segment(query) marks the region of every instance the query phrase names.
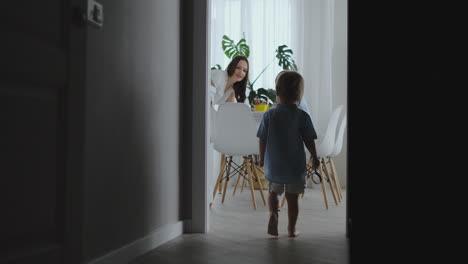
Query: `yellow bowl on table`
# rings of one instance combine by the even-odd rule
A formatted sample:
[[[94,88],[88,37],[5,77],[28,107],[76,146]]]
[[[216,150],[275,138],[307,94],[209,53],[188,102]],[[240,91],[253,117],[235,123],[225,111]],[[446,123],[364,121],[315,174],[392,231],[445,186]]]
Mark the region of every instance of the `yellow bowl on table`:
[[[268,109],[268,105],[266,104],[257,104],[259,105],[254,105],[254,108],[258,111],[264,112],[265,111]]]

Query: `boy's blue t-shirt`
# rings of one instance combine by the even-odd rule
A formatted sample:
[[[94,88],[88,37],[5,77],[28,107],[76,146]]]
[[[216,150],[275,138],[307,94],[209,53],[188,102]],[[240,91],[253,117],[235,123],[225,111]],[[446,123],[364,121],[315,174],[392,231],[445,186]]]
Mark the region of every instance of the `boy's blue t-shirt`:
[[[264,113],[263,118],[257,133],[257,137],[266,140],[266,147],[264,159],[264,168],[265,176],[269,181],[282,184],[305,184],[306,164],[306,159],[303,141],[312,141],[318,139],[310,117],[307,113],[300,109],[294,104],[279,104],[274,108],[270,109]]]

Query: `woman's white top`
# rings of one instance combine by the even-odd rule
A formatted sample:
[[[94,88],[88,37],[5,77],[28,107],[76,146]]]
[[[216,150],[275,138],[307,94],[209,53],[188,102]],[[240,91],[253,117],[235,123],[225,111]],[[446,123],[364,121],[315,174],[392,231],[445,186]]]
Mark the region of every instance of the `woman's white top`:
[[[213,103],[216,105],[217,104],[221,104],[225,103],[227,99],[234,91],[232,87],[230,87],[225,93],[224,90],[225,89],[228,79],[228,75],[226,71],[222,70],[211,70],[211,74],[210,78],[213,83],[215,84],[216,92],[214,95],[214,99]]]

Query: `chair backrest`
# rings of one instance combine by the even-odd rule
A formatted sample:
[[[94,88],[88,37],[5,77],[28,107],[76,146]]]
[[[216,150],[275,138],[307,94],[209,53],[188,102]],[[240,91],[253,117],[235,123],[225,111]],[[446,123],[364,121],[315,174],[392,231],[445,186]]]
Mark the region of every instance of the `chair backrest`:
[[[329,156],[332,152],[335,144],[336,132],[339,116],[343,108],[343,105],[339,105],[332,113],[332,114],[328,122],[327,128],[325,132],[325,135],[322,141],[318,144],[317,149],[317,154],[319,158],[323,158]]]
[[[209,117],[209,137],[210,141],[208,142],[212,143],[214,142],[215,132],[216,132],[215,128],[215,124],[216,110],[213,105],[213,104],[210,103]]]
[[[347,122],[347,117],[345,113],[344,116],[341,122],[338,133],[336,141],[332,152],[330,155],[330,157],[335,157],[340,154],[340,153],[342,149],[344,138],[344,133],[346,128]]]
[[[215,150],[226,155],[233,156],[242,156],[254,154],[259,154],[259,144],[256,135],[258,128],[250,108],[246,104],[240,103],[229,103],[220,104],[216,114],[214,124],[215,133],[214,133],[213,146]]]
[[[209,129],[209,142],[212,143],[214,138],[214,131],[215,133],[214,126],[214,118],[216,113],[216,109],[214,109],[214,97],[216,93],[216,88],[210,85],[209,85],[207,91],[208,89],[209,113],[209,117],[208,121]]]

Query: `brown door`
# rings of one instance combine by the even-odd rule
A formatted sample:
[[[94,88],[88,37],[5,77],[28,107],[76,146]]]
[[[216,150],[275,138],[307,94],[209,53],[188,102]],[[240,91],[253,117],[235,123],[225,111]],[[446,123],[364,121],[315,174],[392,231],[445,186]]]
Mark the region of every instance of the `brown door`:
[[[73,163],[70,159],[70,97],[73,75],[71,57],[70,33],[72,29],[70,1],[51,0],[31,1],[19,0],[2,3],[0,25],[1,34],[0,49],[0,203],[1,212],[0,221],[0,263],[71,263],[65,261],[67,234],[67,214],[71,214],[68,207],[70,194],[66,187],[69,182],[67,164]]]

